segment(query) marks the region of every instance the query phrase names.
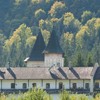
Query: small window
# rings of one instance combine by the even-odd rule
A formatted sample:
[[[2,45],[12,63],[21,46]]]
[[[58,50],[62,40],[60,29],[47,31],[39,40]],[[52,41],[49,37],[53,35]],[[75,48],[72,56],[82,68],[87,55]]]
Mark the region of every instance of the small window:
[[[11,83],[11,89],[15,89],[15,83]]]
[[[73,83],[73,89],[76,89],[77,88],[77,84],[75,83]]]
[[[97,81],[95,84],[95,88],[99,88],[99,83]]]
[[[25,83],[23,83],[23,89],[26,89],[27,88],[27,84]]]
[[[89,83],[85,83],[85,89],[89,89]]]
[[[63,89],[63,83],[61,81],[59,84],[59,89]]]
[[[50,89],[50,83],[46,83],[46,89]]]
[[[32,86],[35,87],[36,87],[36,83],[33,83]]]

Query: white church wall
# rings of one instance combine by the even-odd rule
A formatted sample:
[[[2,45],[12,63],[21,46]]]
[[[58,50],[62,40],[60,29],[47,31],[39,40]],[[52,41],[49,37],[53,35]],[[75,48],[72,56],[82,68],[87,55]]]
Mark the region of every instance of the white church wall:
[[[15,83],[16,84],[15,87],[17,89],[23,89],[23,83],[26,83],[27,85],[27,89],[28,87],[28,80],[16,80]]]
[[[36,83],[36,87],[38,88],[42,88],[42,80],[29,80],[29,89],[34,87],[33,86],[33,85],[31,84]]]
[[[69,80],[57,80],[57,89],[59,89],[59,83],[63,83],[63,85],[65,89],[69,89]]]
[[[46,89],[46,83],[50,83],[50,89],[55,89],[55,80],[43,80],[43,89]]]
[[[89,88],[90,86],[90,80],[88,79],[89,80],[84,80],[84,90],[85,88],[85,84],[88,83],[89,83]]]
[[[72,89],[73,87],[73,83],[76,83],[77,84],[77,88],[83,88],[83,80],[70,80],[71,86]]]
[[[14,80],[2,80],[2,89],[11,89],[11,83],[14,83]]]
[[[63,59],[62,54],[45,54],[45,66],[51,67],[54,63],[56,67],[58,63],[59,64],[60,64],[61,67],[65,66],[63,65],[64,63],[64,57]]]

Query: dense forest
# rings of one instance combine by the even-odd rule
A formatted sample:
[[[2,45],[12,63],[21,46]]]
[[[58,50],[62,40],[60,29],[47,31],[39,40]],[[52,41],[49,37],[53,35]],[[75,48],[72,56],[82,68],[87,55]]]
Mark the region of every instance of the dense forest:
[[[53,28],[53,26],[55,26],[55,30],[59,38],[59,41],[63,49],[65,54],[64,59],[65,57],[65,66],[68,66],[68,62],[71,61],[73,66],[93,66],[96,61],[100,64],[100,0],[0,0],[0,65],[1,67],[6,66],[8,61],[11,67],[25,66],[24,61],[25,58],[28,57],[36,39],[36,35],[38,34],[39,29],[41,29],[46,45],[48,41],[48,39]]]

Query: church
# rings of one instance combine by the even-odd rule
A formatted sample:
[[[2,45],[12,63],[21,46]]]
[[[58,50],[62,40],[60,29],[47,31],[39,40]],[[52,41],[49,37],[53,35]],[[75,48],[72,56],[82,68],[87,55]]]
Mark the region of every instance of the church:
[[[45,90],[49,93],[56,93],[63,89],[65,89],[71,92],[83,93],[87,93],[100,92],[100,67],[97,62],[94,66],[90,67],[74,67],[69,64],[69,66],[64,66],[64,53],[59,43],[59,41],[56,33],[54,29],[53,29],[50,36],[48,44],[46,46],[40,30],[39,32],[36,41],[29,56],[23,61],[26,63],[27,67],[0,67],[0,92],[4,92],[6,93],[13,92],[17,92],[21,91],[24,92],[32,88],[40,88]]]

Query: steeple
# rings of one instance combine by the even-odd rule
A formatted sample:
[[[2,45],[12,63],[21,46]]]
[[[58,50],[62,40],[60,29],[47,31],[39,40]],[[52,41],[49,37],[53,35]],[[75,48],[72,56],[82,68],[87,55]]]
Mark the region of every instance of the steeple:
[[[44,53],[54,53],[63,54],[63,51],[59,43],[58,38],[54,29],[53,30],[49,39],[48,45],[47,46],[43,52]]]
[[[44,63],[46,67],[49,67],[54,66],[52,65],[59,67],[57,66],[62,67],[64,66],[64,64],[63,51],[60,46],[57,35],[56,34],[54,28],[49,39],[48,45],[47,46],[44,51],[43,50],[44,56],[45,58]]]
[[[45,43],[42,35],[40,31],[40,29],[35,43],[33,48],[32,49],[31,53],[29,57],[28,61],[44,61],[44,54],[42,53],[45,47]]]

